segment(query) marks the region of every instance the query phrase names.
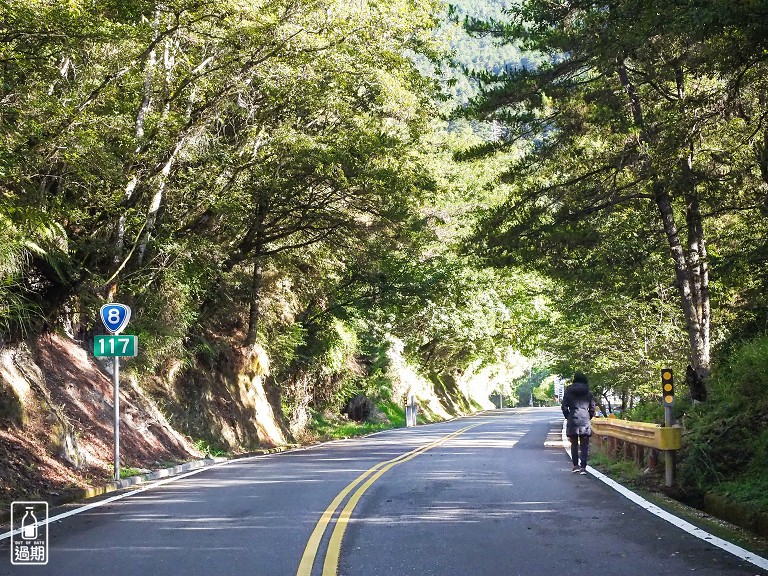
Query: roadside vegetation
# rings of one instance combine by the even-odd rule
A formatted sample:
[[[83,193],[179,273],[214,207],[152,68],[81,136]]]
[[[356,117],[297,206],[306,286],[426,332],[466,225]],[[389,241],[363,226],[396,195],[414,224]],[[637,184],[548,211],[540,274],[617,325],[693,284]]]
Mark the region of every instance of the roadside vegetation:
[[[678,394],[675,416],[686,428],[681,479],[693,490],[713,490],[764,509],[768,467],[768,102],[768,14],[762,3],[618,1],[606,6],[576,2],[465,0],[450,8],[438,2],[324,2],[154,1],[44,3],[21,0],[0,7],[0,349],[36,348],[42,335],[55,334],[90,352],[93,336],[102,332],[97,310],[106,301],[124,302],[134,309],[129,332],[139,336],[140,356],[124,363],[125,373],[173,429],[189,438],[190,450],[208,454],[246,451],[268,444],[342,437],[404,424],[404,398],[414,393],[426,421],[493,406],[553,402],[553,378],[585,371],[603,406],[640,420],[659,421],[659,369],[674,368]],[[2,371],[0,423],[9,447],[32,422],[17,381]],[[78,435],[59,409],[63,447]]]

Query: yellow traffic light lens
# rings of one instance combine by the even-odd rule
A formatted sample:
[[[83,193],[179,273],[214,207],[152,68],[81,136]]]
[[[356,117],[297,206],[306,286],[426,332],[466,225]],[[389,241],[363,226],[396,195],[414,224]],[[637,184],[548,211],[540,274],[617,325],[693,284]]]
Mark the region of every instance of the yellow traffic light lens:
[[[673,387],[672,384],[667,383],[667,384],[664,385],[664,390],[667,392],[672,392]]]
[[[668,404],[670,404],[672,403],[674,398],[673,397],[672,395],[667,395],[664,397],[664,401]]]
[[[666,371],[662,373],[662,378],[665,380],[671,380],[672,378],[672,373],[668,371]]]

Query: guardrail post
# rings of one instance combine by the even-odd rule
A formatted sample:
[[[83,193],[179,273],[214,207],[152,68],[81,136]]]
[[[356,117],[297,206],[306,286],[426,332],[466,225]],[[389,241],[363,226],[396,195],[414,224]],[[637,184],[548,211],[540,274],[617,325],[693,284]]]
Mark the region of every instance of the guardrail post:
[[[673,370],[669,368],[665,368],[661,370],[662,389],[662,403],[664,407],[665,419],[664,427],[669,428],[673,426],[672,407],[675,402],[675,397],[673,377]],[[665,482],[667,487],[673,486],[675,479],[675,451],[668,449],[665,452]]]
[[[681,432],[679,428],[672,426],[671,412],[666,418],[666,426],[646,423],[600,419],[593,421],[593,428],[599,436],[612,457],[633,458],[641,467],[645,459],[645,454],[648,454],[648,466],[652,469],[656,468],[660,458],[659,451],[664,451],[665,470],[666,476],[665,480],[668,487],[673,486],[675,481],[675,451],[681,448],[682,444]]]
[[[652,448],[649,453],[648,460],[648,466],[651,470],[655,470],[658,466],[658,450]]]

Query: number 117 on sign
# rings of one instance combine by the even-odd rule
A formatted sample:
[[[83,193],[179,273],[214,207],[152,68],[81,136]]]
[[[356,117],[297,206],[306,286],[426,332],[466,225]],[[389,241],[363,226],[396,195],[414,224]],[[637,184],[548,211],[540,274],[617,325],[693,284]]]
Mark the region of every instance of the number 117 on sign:
[[[133,335],[98,335],[94,337],[94,355],[98,357],[136,357],[138,351],[137,336]]]

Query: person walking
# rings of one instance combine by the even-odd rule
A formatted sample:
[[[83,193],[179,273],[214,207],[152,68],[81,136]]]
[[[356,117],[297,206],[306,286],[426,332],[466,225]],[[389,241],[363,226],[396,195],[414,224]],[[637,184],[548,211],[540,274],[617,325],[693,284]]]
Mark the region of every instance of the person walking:
[[[572,471],[585,475],[589,451],[589,441],[592,433],[591,426],[591,419],[595,416],[596,404],[594,397],[588,386],[588,381],[585,375],[578,371],[574,373],[573,383],[566,387],[563,396],[561,407],[563,414],[566,419],[566,435],[569,439],[571,444],[571,458],[573,466]]]

